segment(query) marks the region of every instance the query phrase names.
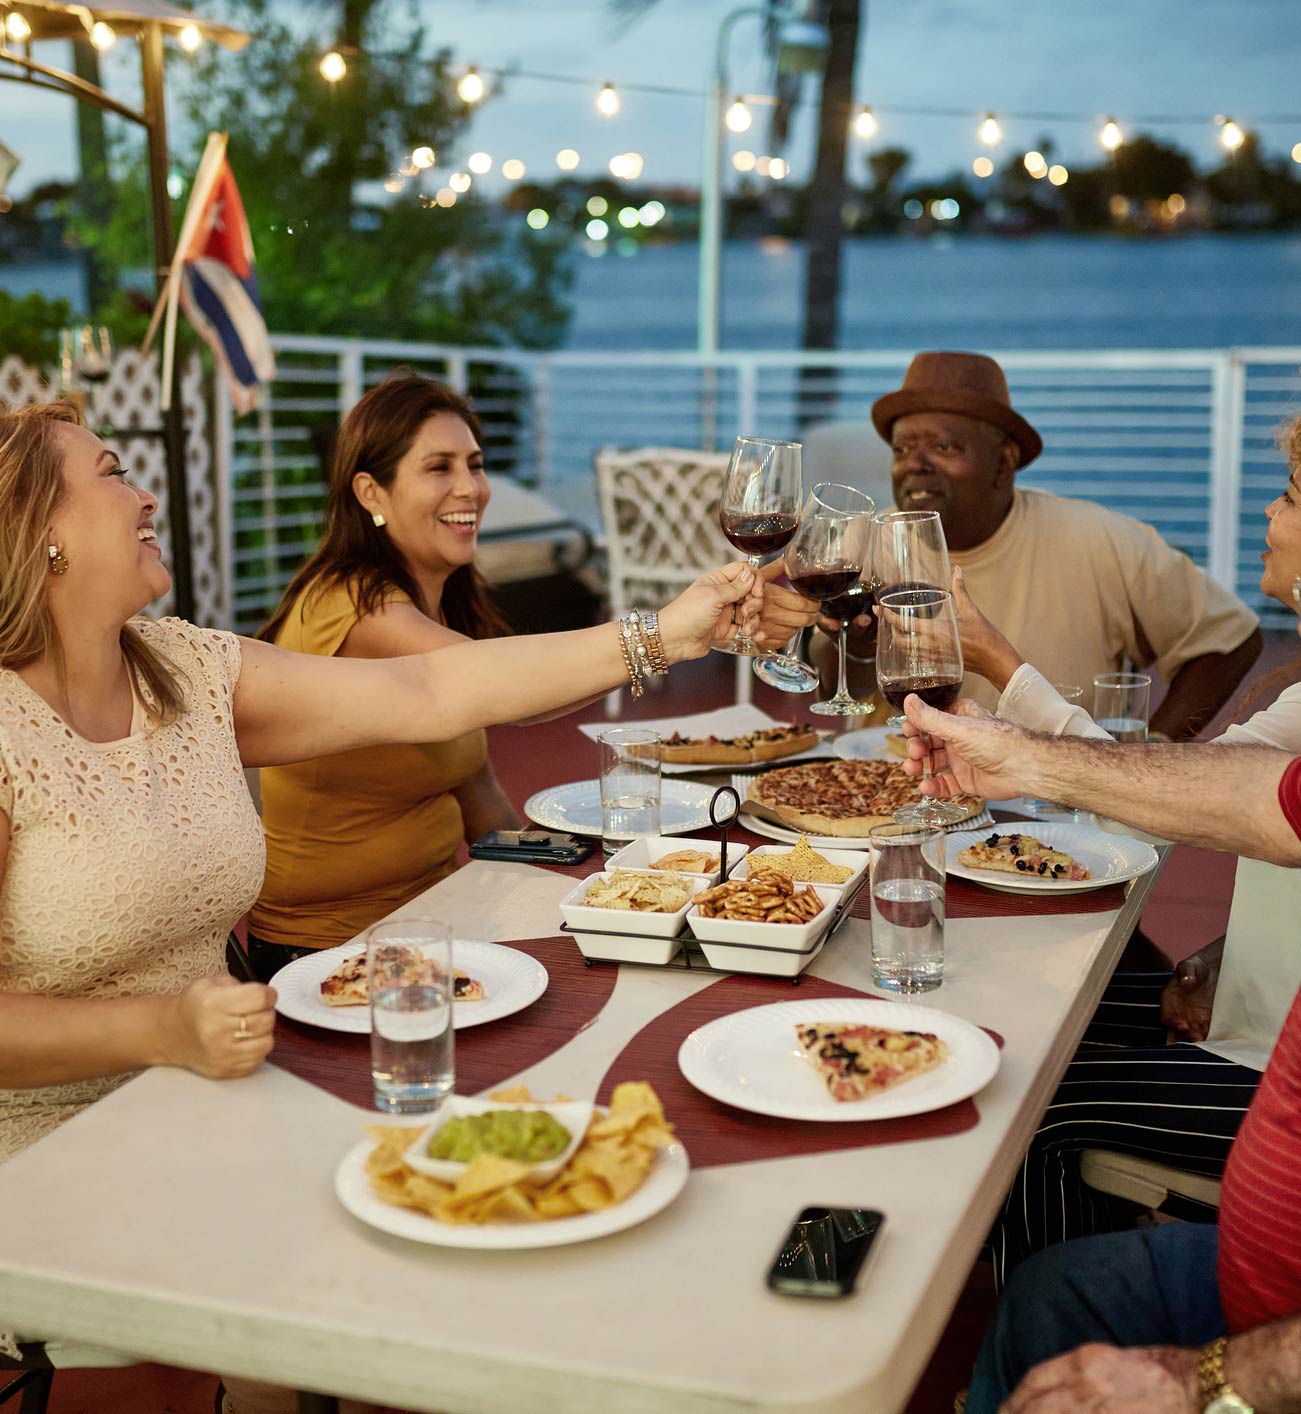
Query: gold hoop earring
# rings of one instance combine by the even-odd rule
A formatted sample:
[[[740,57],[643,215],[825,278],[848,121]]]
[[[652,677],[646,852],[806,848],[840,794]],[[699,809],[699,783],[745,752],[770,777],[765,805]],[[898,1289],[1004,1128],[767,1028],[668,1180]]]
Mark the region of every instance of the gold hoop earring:
[[[65,574],[69,567],[67,560],[58,546],[50,543],[47,548],[49,559],[49,569],[52,574],[59,575]]]
[[[372,516],[373,524],[377,527],[384,527],[386,524],[386,519],[383,514],[379,512],[375,512]]]

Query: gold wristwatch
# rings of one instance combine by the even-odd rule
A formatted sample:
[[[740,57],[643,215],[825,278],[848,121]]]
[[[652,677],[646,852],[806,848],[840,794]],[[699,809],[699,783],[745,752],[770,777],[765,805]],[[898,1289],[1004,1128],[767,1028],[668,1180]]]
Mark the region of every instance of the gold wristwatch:
[[[1201,1354],[1198,1368],[1202,1396],[1205,1401],[1201,1414],[1254,1414],[1252,1406],[1232,1389],[1225,1378],[1224,1359],[1227,1337],[1222,1336],[1205,1346]]]

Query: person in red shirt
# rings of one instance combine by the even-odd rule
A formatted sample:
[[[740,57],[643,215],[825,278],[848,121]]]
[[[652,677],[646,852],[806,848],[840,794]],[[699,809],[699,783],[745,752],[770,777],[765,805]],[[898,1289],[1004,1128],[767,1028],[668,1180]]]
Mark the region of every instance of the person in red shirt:
[[[1301,994],[1297,995],[1224,1173],[1219,1225],[1178,1224],[1080,1239],[1040,1253],[1017,1269],[1003,1294],[978,1360],[965,1410],[973,1414],[1276,1414],[1301,1410],[1301,1105]],[[935,796],[970,793],[996,799],[1032,794],[1104,814],[1172,840],[1227,850],[1291,867],[1301,867],[1301,759],[1264,747],[1211,744],[1138,746],[1028,734],[966,702],[939,713],[913,696],[906,701],[911,773],[921,775],[927,735],[935,774],[921,789]]]

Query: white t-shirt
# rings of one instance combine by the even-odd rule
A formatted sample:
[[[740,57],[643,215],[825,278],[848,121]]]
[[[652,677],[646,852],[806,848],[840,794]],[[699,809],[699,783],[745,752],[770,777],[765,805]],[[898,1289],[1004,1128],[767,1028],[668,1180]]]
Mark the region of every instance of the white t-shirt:
[[[1226,941],[1208,1035],[1201,1048],[1246,1066],[1263,1071],[1301,982],[1301,944],[1296,935],[1296,921],[1301,915],[1301,871],[1241,857],[1238,862]],[[998,715],[1030,730],[1054,734],[1099,737],[1109,736],[1080,708],[1067,704],[1040,672],[1026,662],[1012,677],[998,702]],[[1274,703],[1242,724],[1231,725],[1216,741],[1263,745],[1301,755],[1301,683],[1286,687]]]
[[[1086,501],[1019,487],[1008,515],[993,536],[972,550],[950,553],[952,564],[962,566],[970,596],[993,623],[1050,681],[1078,684],[1088,690],[1095,674],[1120,670],[1127,661],[1141,668],[1152,666],[1167,683],[1185,662],[1206,654],[1227,654],[1241,645],[1257,626],[1257,618],[1246,606],[1166,542],[1153,527]],[[992,710],[997,695],[985,680],[968,673],[962,692]]]

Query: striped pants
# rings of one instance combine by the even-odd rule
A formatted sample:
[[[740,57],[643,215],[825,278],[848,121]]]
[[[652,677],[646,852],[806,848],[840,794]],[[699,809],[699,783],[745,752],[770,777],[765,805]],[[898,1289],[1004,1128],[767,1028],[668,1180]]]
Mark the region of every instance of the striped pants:
[[[1259,1083],[1260,1073],[1187,1043],[1169,1045],[1159,1017],[1160,996],[1169,973],[1117,974],[1109,985],[1030,1146],[988,1240],[999,1290],[1017,1264],[1039,1250],[1074,1238],[1133,1227],[1134,1205],[1089,1188],[1080,1179],[1079,1154],[1089,1147],[1145,1157],[1216,1179],[1222,1175],[1229,1149]]]

